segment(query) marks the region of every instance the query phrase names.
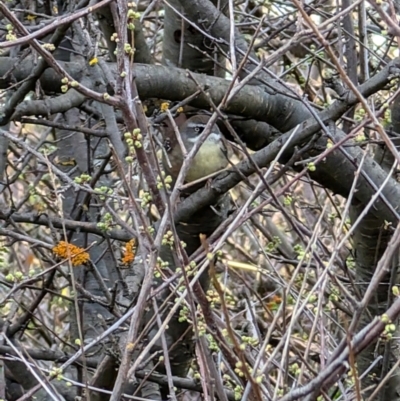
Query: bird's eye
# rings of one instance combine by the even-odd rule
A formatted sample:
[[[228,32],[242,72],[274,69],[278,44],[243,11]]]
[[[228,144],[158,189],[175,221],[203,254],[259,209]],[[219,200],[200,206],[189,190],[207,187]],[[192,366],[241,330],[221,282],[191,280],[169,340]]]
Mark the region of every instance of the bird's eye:
[[[199,133],[203,132],[204,128],[205,127],[195,127],[194,130],[196,133]]]

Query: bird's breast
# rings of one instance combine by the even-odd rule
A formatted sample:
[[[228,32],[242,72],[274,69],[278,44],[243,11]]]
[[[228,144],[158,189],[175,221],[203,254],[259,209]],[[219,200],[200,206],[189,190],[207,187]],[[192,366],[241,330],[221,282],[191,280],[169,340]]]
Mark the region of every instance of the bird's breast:
[[[195,157],[186,177],[187,181],[191,182],[214,173],[226,167],[228,163],[226,156],[222,149],[222,143],[207,140],[200,148]]]

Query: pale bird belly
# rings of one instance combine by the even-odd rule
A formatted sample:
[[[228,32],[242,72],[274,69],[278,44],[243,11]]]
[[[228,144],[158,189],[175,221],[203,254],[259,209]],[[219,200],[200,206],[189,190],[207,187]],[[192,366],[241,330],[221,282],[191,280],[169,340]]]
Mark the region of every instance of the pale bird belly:
[[[228,163],[226,156],[219,145],[214,143],[209,143],[205,142],[201,147],[195,157],[190,168],[186,177],[186,181],[191,182],[214,173],[226,167]]]

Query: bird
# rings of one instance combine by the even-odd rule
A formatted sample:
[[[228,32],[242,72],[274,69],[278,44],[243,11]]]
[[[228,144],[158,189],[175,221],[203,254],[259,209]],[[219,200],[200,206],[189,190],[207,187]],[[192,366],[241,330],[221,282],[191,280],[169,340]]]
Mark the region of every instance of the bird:
[[[228,163],[228,154],[221,131],[215,123],[211,129],[210,133],[195,155],[187,174],[185,180],[188,183],[195,181],[214,173],[227,167]],[[168,135],[164,145],[166,151],[163,155],[163,167],[167,174],[171,176],[173,180],[176,180],[182,166],[184,159],[181,147],[174,132]],[[208,115],[195,115],[186,120],[179,128],[180,135],[187,152],[191,150],[200,137],[210,119]]]

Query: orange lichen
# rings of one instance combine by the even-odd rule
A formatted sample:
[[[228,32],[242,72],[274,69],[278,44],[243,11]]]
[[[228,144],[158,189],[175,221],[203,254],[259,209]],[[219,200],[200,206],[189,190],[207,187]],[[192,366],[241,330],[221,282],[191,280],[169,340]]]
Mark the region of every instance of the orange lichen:
[[[160,109],[162,112],[166,112],[169,108],[169,104],[168,102],[165,102],[161,103]]]
[[[281,303],[282,303],[282,297],[278,295],[273,295],[271,299],[267,303],[267,308],[271,310],[276,311]]]
[[[127,265],[133,262],[135,258],[136,252],[136,239],[134,238],[132,239],[126,243],[125,250],[123,255],[122,262],[125,265]]]
[[[70,258],[73,266],[77,266],[86,263],[90,258],[89,253],[85,252],[84,249],[64,241],[61,241],[52,249],[54,253],[61,258],[68,259]]]
[[[90,61],[89,59],[89,64],[90,66],[94,66],[94,65],[98,64],[98,59],[97,57],[93,57]]]

